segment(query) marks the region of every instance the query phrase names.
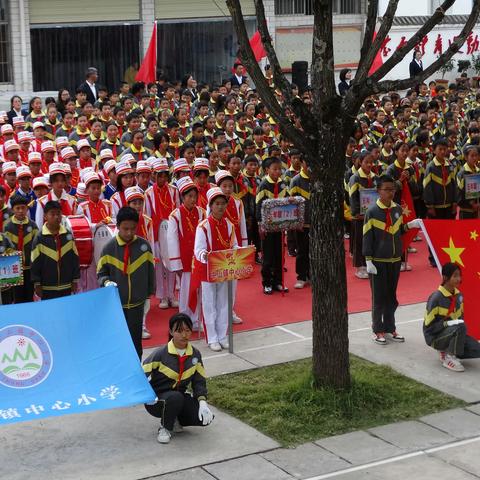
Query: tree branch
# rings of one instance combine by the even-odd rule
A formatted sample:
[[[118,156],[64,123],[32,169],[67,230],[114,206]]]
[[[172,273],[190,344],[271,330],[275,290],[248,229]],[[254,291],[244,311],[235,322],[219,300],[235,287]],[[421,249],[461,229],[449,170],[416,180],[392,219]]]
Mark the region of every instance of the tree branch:
[[[427,68],[417,76],[409,79],[397,80],[386,80],[379,82],[366,82],[371,84],[367,88],[367,96],[372,93],[377,93],[386,92],[394,90],[403,90],[411,88],[420,83],[436,72],[439,68],[450,60],[453,56],[462,46],[473,29],[478,19],[480,12],[480,0],[475,0],[473,4],[472,10],[467,21],[458,37],[454,40],[448,49],[434,62]]]
[[[360,59],[359,64],[357,68],[357,72],[363,70],[365,61],[366,61],[368,50],[371,48],[377,19],[379,0],[369,0],[367,14],[366,27],[365,27],[363,43],[361,48],[360,55]]]
[[[358,84],[366,78],[374,60],[392,26],[393,20],[398,6],[399,0],[390,0],[386,10],[382,18],[381,25],[371,46],[368,50],[363,61],[361,59],[361,65],[357,70],[353,83]]]
[[[312,53],[311,75],[313,90],[313,111],[320,114],[327,106],[327,102],[336,96],[334,68],[333,33],[333,9],[331,0],[313,0],[314,25],[313,30]]]
[[[399,63],[430,31],[444,19],[447,10],[454,4],[455,0],[447,0],[439,7],[438,7],[434,13],[427,21],[407,42],[404,46],[394,52],[386,62],[370,76],[372,81],[377,81],[381,79]]]
[[[254,0],[258,27],[262,43],[265,49],[273,73],[273,77],[275,86],[279,87],[288,105],[292,103],[292,93],[290,84],[283,73],[275,50],[272,45],[271,38],[268,28],[264,8],[263,0]]]
[[[226,0],[227,6],[230,12],[239,43],[239,51],[240,57],[255,84],[262,100],[266,105],[270,113],[283,130],[286,136],[301,150],[305,150],[307,141],[306,136],[293,125],[278,102],[259,66],[250,45],[241,7],[240,0]]]

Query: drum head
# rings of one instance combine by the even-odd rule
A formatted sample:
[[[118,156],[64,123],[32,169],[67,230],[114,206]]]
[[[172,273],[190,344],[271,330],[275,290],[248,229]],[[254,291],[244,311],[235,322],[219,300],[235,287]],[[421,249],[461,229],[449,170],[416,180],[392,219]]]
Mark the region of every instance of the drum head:
[[[168,232],[168,220],[164,220],[160,223],[159,230],[158,239],[160,250],[161,259],[164,266],[167,270],[170,270],[170,260],[168,249],[168,242],[167,238]]]
[[[103,249],[106,244],[115,236],[115,225],[111,224],[108,225],[104,224],[97,224],[94,233],[93,241],[94,253],[94,260],[97,265],[102,253]]]

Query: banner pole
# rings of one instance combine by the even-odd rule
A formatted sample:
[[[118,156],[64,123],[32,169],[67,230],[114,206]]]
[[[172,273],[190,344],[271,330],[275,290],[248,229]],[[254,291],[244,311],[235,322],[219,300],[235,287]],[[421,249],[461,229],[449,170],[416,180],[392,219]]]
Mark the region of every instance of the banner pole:
[[[233,286],[232,281],[227,281],[228,287],[228,314],[229,336],[229,353],[233,354]]]

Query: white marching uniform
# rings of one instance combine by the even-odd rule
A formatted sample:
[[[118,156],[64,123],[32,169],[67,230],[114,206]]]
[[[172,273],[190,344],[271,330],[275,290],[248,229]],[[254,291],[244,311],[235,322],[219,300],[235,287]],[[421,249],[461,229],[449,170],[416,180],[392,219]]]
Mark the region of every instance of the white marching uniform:
[[[156,285],[156,297],[162,300],[166,299],[170,300],[174,300],[175,274],[166,268],[165,267],[162,261],[159,240],[154,241],[154,256],[160,260],[159,262],[155,263]],[[144,208],[146,215],[154,220],[157,209],[154,186],[147,188],[145,195],[145,204]],[[173,203],[173,209],[180,207],[180,199],[178,189],[172,185],[168,185],[169,192]],[[158,235],[158,232],[153,232],[157,235]]]
[[[197,307],[194,313],[189,307],[189,294],[191,275],[191,270],[192,266],[190,260],[190,266],[183,265],[180,246],[181,240],[188,232],[183,232],[182,226],[181,209],[177,208],[172,213],[169,218],[168,231],[167,237],[168,241],[168,249],[170,260],[170,265],[173,272],[181,271],[179,298],[179,312],[187,314],[192,320],[194,328],[198,330],[200,307],[200,302],[197,302]],[[206,218],[206,212],[202,207],[195,206],[198,212],[199,223]],[[196,235],[196,228],[192,235]],[[184,271],[185,267],[190,271]]]
[[[228,287],[227,282],[213,283],[202,281],[201,288],[202,308],[206,332],[206,339],[208,344],[216,343],[226,341],[228,326]],[[195,258],[202,263],[206,264],[206,255],[211,251],[212,241],[212,233],[208,219],[199,223],[196,234],[194,252]],[[233,237],[232,248],[238,248],[238,245],[233,224],[228,220],[226,220],[229,238]]]

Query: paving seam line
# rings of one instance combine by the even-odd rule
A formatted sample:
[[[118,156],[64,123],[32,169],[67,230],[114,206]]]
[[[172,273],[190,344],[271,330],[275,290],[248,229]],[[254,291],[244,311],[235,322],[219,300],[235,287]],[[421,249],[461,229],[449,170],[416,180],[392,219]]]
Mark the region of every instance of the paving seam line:
[[[324,480],[330,478],[338,477],[337,476],[364,470],[366,469],[384,465],[424,455],[429,456],[430,454],[480,441],[480,436],[475,437],[448,443],[443,445],[400,455],[381,460],[336,471],[308,478],[303,480]]]

